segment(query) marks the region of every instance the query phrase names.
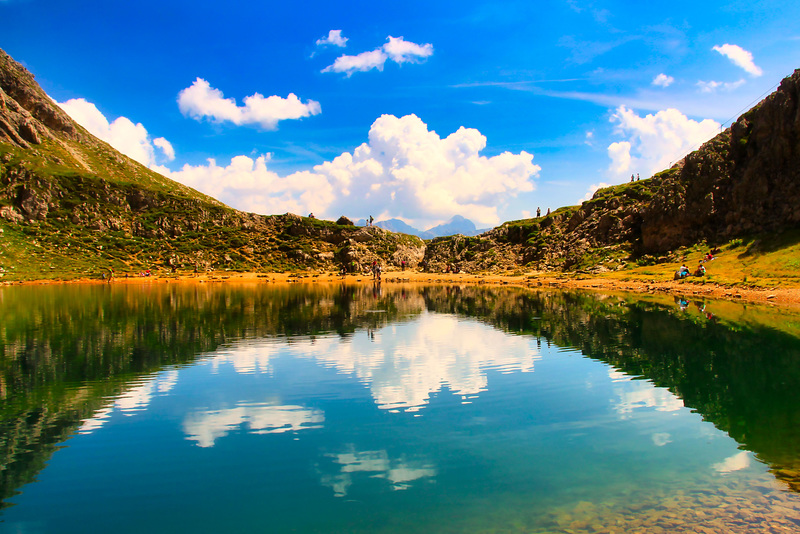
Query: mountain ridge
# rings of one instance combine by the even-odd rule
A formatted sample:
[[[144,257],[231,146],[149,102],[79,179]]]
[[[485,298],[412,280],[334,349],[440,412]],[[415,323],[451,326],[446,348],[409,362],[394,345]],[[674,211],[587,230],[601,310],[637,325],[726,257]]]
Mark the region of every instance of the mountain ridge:
[[[434,226],[423,231],[409,225],[400,219],[395,218],[376,222],[373,225],[395,232],[403,233],[416,236],[426,240],[454,235],[474,236],[489,230],[490,229],[477,229],[474,223],[470,220],[460,215],[454,215],[451,219],[444,223]],[[359,224],[363,223],[367,222],[360,219]]]

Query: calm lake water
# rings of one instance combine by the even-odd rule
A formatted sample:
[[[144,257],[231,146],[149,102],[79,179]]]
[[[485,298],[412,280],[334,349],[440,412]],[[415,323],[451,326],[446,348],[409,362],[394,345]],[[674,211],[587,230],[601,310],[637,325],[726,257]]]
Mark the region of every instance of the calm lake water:
[[[454,532],[796,532],[800,530],[800,324],[798,317],[726,303],[690,301],[677,297],[644,300],[591,294],[477,287],[416,286],[165,284],[157,285],[0,287],[0,432],[1,532],[27,533]]]

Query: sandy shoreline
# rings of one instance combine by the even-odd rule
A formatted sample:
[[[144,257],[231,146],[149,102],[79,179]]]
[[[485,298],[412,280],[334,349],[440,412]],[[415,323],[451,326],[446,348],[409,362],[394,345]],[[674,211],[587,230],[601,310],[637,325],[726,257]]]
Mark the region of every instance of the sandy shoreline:
[[[440,284],[479,284],[540,288],[578,289],[607,292],[622,292],[648,294],[661,293],[713,299],[723,299],[800,308],[800,288],[786,288],[780,287],[767,289],[733,288],[710,283],[692,283],[688,281],[620,280],[599,276],[589,277],[551,273],[530,273],[507,275],[502,274],[432,273],[408,270],[384,272],[381,283]],[[280,284],[303,283],[375,283],[371,275],[351,274],[343,277],[336,273],[307,272],[303,273],[246,273],[213,272],[200,274],[155,275],[150,277],[114,277],[110,282],[114,284],[137,283],[271,283]],[[80,278],[72,280],[51,280],[0,282],[3,285],[27,285],[84,283],[93,284],[109,283],[109,281],[96,278]]]

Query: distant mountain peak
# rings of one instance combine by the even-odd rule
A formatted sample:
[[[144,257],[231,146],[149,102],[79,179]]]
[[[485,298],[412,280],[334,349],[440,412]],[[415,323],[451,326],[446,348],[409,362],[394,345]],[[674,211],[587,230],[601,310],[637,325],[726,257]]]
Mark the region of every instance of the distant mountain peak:
[[[437,237],[443,237],[458,234],[469,236],[476,236],[485,230],[478,230],[472,221],[460,215],[455,215],[445,223],[430,228],[424,231],[418,229],[397,218],[375,222],[374,225],[393,232],[402,233],[413,235],[426,239],[431,239]],[[356,224],[365,225],[366,221],[361,220]]]

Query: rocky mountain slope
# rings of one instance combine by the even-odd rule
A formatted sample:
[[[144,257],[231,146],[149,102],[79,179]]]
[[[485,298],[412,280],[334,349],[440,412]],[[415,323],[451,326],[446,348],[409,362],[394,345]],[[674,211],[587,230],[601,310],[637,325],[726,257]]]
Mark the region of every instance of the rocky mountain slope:
[[[509,222],[474,238],[459,236],[432,240],[427,247],[426,260],[433,270],[443,268],[448,263],[456,263],[466,270],[513,269],[522,266],[544,270],[581,268],[599,270],[622,267],[631,260],[650,261],[680,247],[704,242],[710,245],[720,244],[738,237],[770,234],[800,227],[800,124],[800,69],[783,80],[776,91],[740,117],[732,126],[709,141],[674,166],[648,179],[598,190],[592,199],[579,206],[562,208],[545,217]]]
[[[164,177],[121,154],[74,122],[42,91],[30,73],[0,49],[0,274],[8,279],[87,275],[98,275],[112,269],[118,273],[147,270],[281,270],[302,268],[336,269],[342,262],[363,264],[375,260],[399,265],[402,260],[415,264],[423,257],[423,240],[374,228],[357,228],[343,218],[340,224],[292,215],[263,216],[234,210],[207,196]]]

